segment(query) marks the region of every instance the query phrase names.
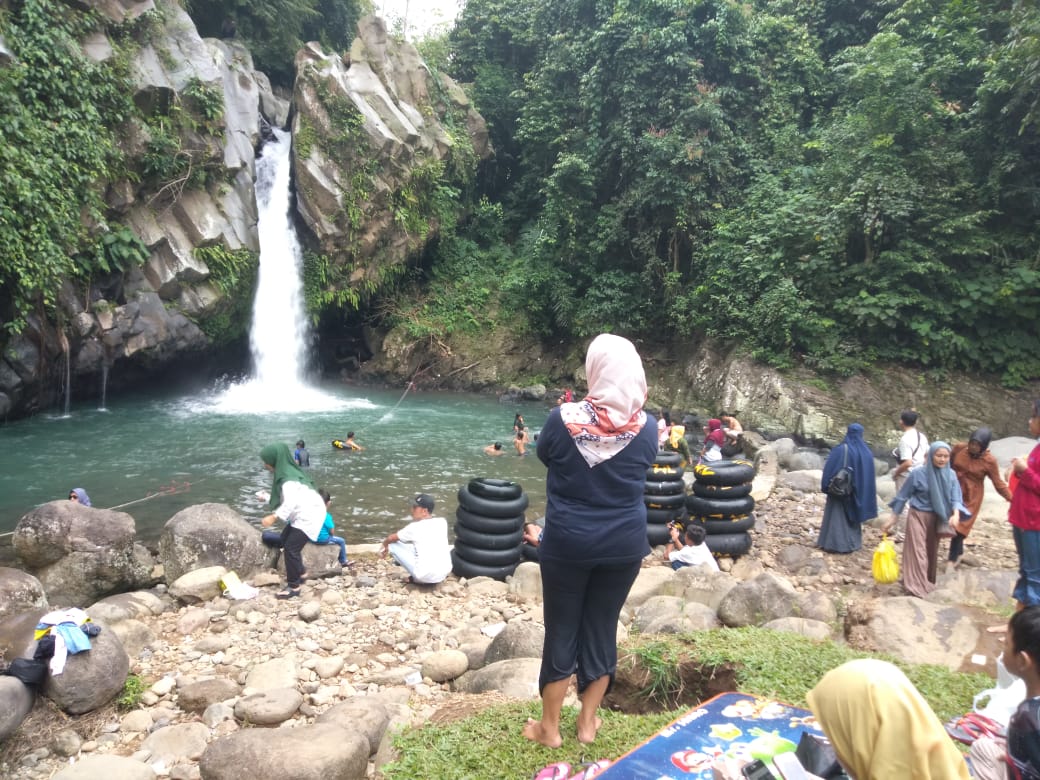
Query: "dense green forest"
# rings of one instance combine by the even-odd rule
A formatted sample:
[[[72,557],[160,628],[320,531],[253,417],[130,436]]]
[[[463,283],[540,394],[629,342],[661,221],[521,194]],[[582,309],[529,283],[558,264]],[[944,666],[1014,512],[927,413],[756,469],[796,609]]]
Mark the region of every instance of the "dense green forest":
[[[881,360],[916,363],[937,374],[958,368],[999,374],[1009,386],[1040,375],[1040,143],[1040,12],[1036,3],[976,0],[469,0],[448,41],[422,46],[432,64],[467,84],[491,130],[498,157],[483,172],[481,197],[469,226],[441,241],[431,272],[442,282],[431,305],[442,328],[479,326],[473,313],[493,301],[524,313],[524,321],[541,334],[579,338],[607,329],[663,341],[708,335],[781,367],[799,360],[818,370],[849,373]]]
[[[469,218],[443,227],[415,274],[394,281],[364,316],[406,326],[417,339],[506,326],[554,341],[579,341],[604,329],[661,342],[711,337],[777,366],[801,363],[820,371],[850,373],[882,360],[918,364],[936,376],[955,368],[997,374],[1011,387],[1040,376],[1040,5],[1016,0],[468,0],[454,30],[419,44],[433,71],[463,81],[489,125],[496,154],[461,197]],[[70,15],[58,0],[0,1],[0,35],[16,59],[0,70],[0,99],[6,143],[0,157],[0,311],[7,331],[21,328],[26,310],[51,306],[62,279],[87,279],[140,262],[145,249],[124,226],[105,222],[102,186],[123,177],[163,182],[179,159],[176,138],[129,100],[126,51],[146,37],[157,10],[108,32],[120,55],[105,63],[85,63],[72,42],[102,22],[96,14]],[[346,51],[369,0],[189,0],[187,7],[203,36],[228,35],[228,23],[276,84],[291,85],[294,54],[303,41],[318,39],[331,51]],[[128,170],[120,139],[129,122],[146,123],[152,138],[140,169]],[[205,131],[211,95],[200,87],[179,120]]]

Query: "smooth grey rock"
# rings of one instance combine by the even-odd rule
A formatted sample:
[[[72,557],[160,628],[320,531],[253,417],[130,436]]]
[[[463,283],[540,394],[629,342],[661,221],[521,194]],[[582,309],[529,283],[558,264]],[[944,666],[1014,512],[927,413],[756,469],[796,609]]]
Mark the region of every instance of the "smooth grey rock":
[[[656,567],[641,568],[625,602],[625,608],[633,611],[646,600],[653,596],[665,594],[670,595],[679,595],[671,592],[670,588],[674,587],[673,572],[670,568],[664,566]]]
[[[92,604],[87,610],[93,619],[111,623],[134,618],[143,618],[162,614],[165,610],[165,604],[160,597],[149,591],[140,590],[132,592],[116,594],[104,598]]]
[[[237,683],[226,678],[216,678],[190,683],[178,688],[177,705],[186,712],[203,712],[212,704],[225,701],[233,698],[239,694],[240,689]]]
[[[321,603],[317,601],[307,601],[300,605],[297,611],[298,618],[306,623],[311,623],[317,620],[321,614]]]
[[[134,519],[126,513],[81,506],[75,502],[63,500],[46,503],[33,509],[20,519],[14,533],[13,543],[17,556],[28,571],[36,576],[46,592],[49,603],[59,607],[89,604],[101,597],[117,591],[134,589],[150,574],[139,565],[134,548],[136,528]]]
[[[391,720],[387,705],[376,696],[356,696],[330,708],[316,718],[316,723],[332,723],[349,730],[355,730],[364,735],[369,745],[369,755],[376,751]]]
[[[79,734],[72,729],[66,728],[57,732],[52,739],[51,746],[54,753],[60,756],[67,757],[74,756],[78,754],[82,745],[83,741]]]
[[[438,683],[454,679],[466,672],[468,668],[468,658],[466,654],[459,650],[448,649],[435,652],[423,659],[421,672],[424,678],[428,678]]]
[[[792,616],[820,622],[829,626],[837,624],[837,609],[832,599],[825,593],[818,591],[808,591],[800,594],[796,602]]]
[[[202,714],[202,722],[210,728],[214,728],[220,723],[234,719],[234,709],[230,706],[222,702],[209,705]]]
[[[959,669],[977,645],[979,633],[972,618],[957,607],[931,603],[914,597],[907,596],[850,603],[846,614],[845,634],[850,644],[890,654],[910,663],[942,664],[953,670]]]
[[[492,641],[489,637],[482,637],[472,641],[464,643],[459,647],[460,651],[466,654],[468,661],[468,669],[473,670],[481,668],[486,665],[486,653]]]
[[[245,729],[213,741],[205,750],[199,763],[202,780],[242,780],[243,767],[247,767],[250,780],[328,780],[364,780],[368,764],[369,742],[363,735],[330,722],[287,729]]]
[[[799,491],[807,494],[820,493],[822,474],[822,469],[817,469],[793,471],[782,473],[777,477],[777,486]]]
[[[342,575],[343,569],[338,562],[339,549],[337,545],[328,545],[306,544],[301,553],[305,569],[312,580]],[[278,556],[277,569],[284,579],[285,575],[284,556]],[[278,551],[268,551],[268,566],[273,553]]]
[[[169,585],[170,595],[182,602],[188,604],[197,604],[212,600],[220,596],[222,590],[220,581],[229,571],[222,565],[213,565],[192,570],[180,576]]]
[[[320,679],[326,679],[337,676],[343,668],[345,662],[342,657],[334,656],[319,659],[314,666],[314,670]]]
[[[44,694],[65,712],[76,715],[92,711],[108,703],[121,692],[129,670],[129,659],[116,634],[101,623],[101,633],[90,639],[92,649],[68,656],[64,669],[60,675],[48,675],[44,685]]]
[[[520,658],[499,661],[478,670],[470,671],[455,681],[454,686],[456,690],[468,693],[482,693],[492,691],[498,691],[510,697],[518,699],[535,699],[539,698],[538,679],[541,663],[540,659],[532,658]]]
[[[718,616],[723,624],[730,627],[761,625],[771,620],[791,615],[799,595],[788,581],[770,572],[766,572],[747,582],[740,583],[729,592],[719,605]]]
[[[516,569],[508,582],[510,592],[525,600],[539,600],[542,596],[542,590],[541,571],[538,563],[531,561],[523,561]]]
[[[767,629],[797,634],[813,639],[822,640],[828,640],[832,638],[833,633],[829,624],[818,620],[796,617],[786,617],[767,622],[762,627]]]
[[[267,548],[262,545],[260,534],[233,509],[223,504],[208,503],[188,507],[175,514],[164,526],[159,542],[159,554],[168,582],[173,582],[190,571],[211,566],[221,566],[245,579],[264,567],[268,554]]]
[[[681,597],[685,601],[703,604],[714,611],[725,596],[738,583],[734,577],[724,572],[711,570],[700,566],[688,566],[675,571],[673,575],[673,582],[668,589],[669,594]]]
[[[10,676],[0,676],[0,744],[16,731],[32,709],[35,699],[34,693],[18,679]]]
[[[696,602],[688,602],[680,597],[670,596],[656,596],[646,601],[637,609],[633,623],[634,627],[644,634],[672,634],[717,627],[718,621],[714,610],[707,606]]]
[[[117,635],[127,653],[130,657],[135,658],[145,649],[151,647],[156,641],[155,634],[146,623],[135,619],[127,619],[113,624],[109,624],[109,628]]]
[[[545,635],[544,625],[526,621],[515,621],[506,624],[502,631],[494,637],[485,655],[485,665],[490,665],[502,660],[525,657],[530,658],[542,658]]]
[[[150,710],[137,709],[127,713],[120,721],[120,731],[126,733],[146,733],[150,732],[154,723]]]
[[[48,609],[47,597],[42,584],[37,578],[26,572],[10,567],[0,567],[0,622],[11,615],[36,609]]]
[[[248,673],[245,684],[246,690],[250,692],[259,692],[281,688],[294,687],[297,681],[297,669],[295,663],[289,658],[279,657],[254,666]]]
[[[236,718],[246,723],[262,725],[277,725],[292,717],[303,702],[303,696],[294,688],[279,688],[265,691],[244,697],[236,702],[234,709]]]
[[[201,723],[183,723],[160,728],[152,732],[141,745],[141,750],[149,752],[151,764],[160,761],[169,766],[187,760],[194,760],[201,755],[207,744],[210,730]]]
[[[90,754],[83,757],[75,763],[64,768],[53,776],[52,780],[97,780],[101,778],[108,780],[156,780],[156,774],[150,766],[130,758],[105,754]]]

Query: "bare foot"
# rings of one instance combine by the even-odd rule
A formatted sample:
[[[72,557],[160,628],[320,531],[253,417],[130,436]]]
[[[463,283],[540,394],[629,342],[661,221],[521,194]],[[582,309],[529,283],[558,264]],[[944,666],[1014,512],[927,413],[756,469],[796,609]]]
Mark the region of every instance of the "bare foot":
[[[539,743],[551,748],[559,748],[562,744],[562,738],[558,732],[554,734],[547,734],[540,721],[529,718],[523,728],[522,732],[524,737],[528,739]]]
[[[591,727],[585,726],[579,721],[577,727],[577,738],[579,742],[587,744],[592,743],[602,725],[602,719],[596,716]]]

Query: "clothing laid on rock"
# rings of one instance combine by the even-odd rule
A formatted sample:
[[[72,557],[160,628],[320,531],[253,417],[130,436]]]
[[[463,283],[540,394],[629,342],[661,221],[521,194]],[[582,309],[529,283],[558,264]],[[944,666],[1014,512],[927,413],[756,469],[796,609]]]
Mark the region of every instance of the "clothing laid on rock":
[[[411,522],[397,533],[398,541],[390,543],[387,548],[391,556],[405,568],[416,583],[434,584],[442,582],[452,570],[452,564],[448,539],[448,529],[447,522],[443,517],[433,516]]]
[[[1040,605],[1040,443],[1031,452],[1027,459],[1027,468],[1018,475],[1018,483],[1014,491],[1009,511],[1008,519],[1012,526],[1015,543],[1019,558],[1019,577],[1013,591],[1014,598],[1026,606]]]
[[[923,598],[934,589],[937,574],[939,537],[937,526],[944,523],[956,509],[963,516],[968,514],[968,508],[964,506],[959,483],[948,464],[940,468],[934,465],[933,459],[936,451],[951,448],[945,442],[937,441],[930,446],[926,464],[911,470],[906,481],[890,504],[893,513],[899,515],[905,506],[909,506],[902,565],[904,590],[911,595]]]
[[[50,660],[50,673],[55,676],[61,674],[64,670],[68,655],[88,651],[92,648],[88,637],[97,635],[100,631],[100,627],[89,623],[90,618],[84,610],[75,608],[65,610],[58,610],[50,612],[41,617],[35,629],[34,639],[40,640],[49,634],[54,639],[53,654]]]
[[[831,451],[824,465],[821,480],[821,490],[825,493],[835,475],[843,468],[851,469],[852,495],[842,498],[827,494],[823,519],[816,545],[825,551],[837,553],[849,553],[862,548],[862,524],[877,516],[877,498],[873,455],[863,440],[863,426],[854,422],[848,426],[846,435],[842,442]]]
[[[890,663],[874,659],[858,659],[844,664],[828,672],[806,696],[810,707],[850,776],[859,780],[969,780],[968,766],[928,704],[902,671]]]

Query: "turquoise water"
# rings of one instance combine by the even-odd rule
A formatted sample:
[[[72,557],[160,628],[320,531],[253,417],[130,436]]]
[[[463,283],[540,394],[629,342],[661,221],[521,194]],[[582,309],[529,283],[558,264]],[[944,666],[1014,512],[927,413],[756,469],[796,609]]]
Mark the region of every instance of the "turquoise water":
[[[530,518],[544,513],[545,469],[533,453],[517,458],[511,442],[514,413],[522,412],[531,431],[538,432],[548,413],[548,407],[534,404],[501,404],[491,396],[375,390],[328,384],[317,387],[319,399],[306,405],[313,411],[229,411],[224,388],[189,396],[147,396],[111,399],[108,411],[75,406],[68,417],[42,415],[0,427],[0,533],[11,531],[25,512],[42,502],[66,498],[71,487],[85,487],[94,506],[107,508],[155,495],[122,510],[136,518],[139,539],[153,543],[167,519],[186,506],[208,502],[227,503],[248,519],[259,519],[266,512],[253,493],[270,487],[270,474],[262,469],[258,453],[266,443],[281,441],[292,447],[299,437],[307,441],[314,481],[333,495],[332,511],[339,531],[350,544],[375,542],[404,523],[413,494],[426,491],[436,497],[438,512],[453,521],[458,487],[478,475],[519,481],[531,499]],[[350,454],[332,448],[331,439],[344,438],[351,429],[366,451]],[[492,459],[481,451],[490,441],[500,441],[508,454]]]

